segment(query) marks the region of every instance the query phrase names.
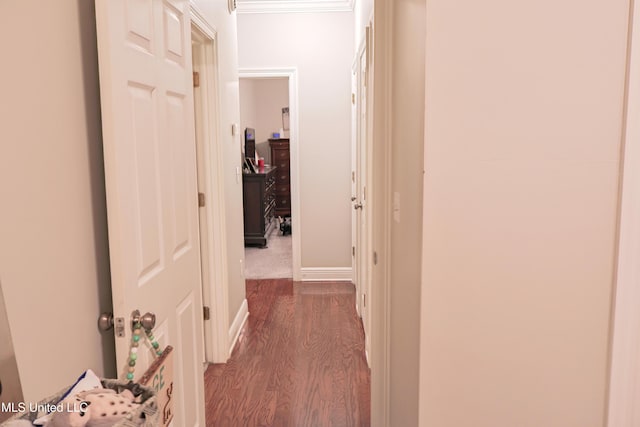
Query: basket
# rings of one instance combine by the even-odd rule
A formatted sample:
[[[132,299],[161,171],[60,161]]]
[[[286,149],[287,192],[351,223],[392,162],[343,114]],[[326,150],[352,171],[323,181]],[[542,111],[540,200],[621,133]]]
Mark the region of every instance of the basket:
[[[118,393],[126,389],[130,390],[136,397],[140,396],[141,404],[124,418],[117,422],[113,427],[154,427],[159,425],[159,414],[155,390],[151,388],[134,383],[111,379],[102,379],[101,381],[104,388],[114,390]],[[11,421],[22,420],[28,420],[32,422],[42,415],[35,411],[27,411],[18,413],[1,424],[0,427]],[[65,389],[39,402],[39,404],[57,404],[70,388]]]

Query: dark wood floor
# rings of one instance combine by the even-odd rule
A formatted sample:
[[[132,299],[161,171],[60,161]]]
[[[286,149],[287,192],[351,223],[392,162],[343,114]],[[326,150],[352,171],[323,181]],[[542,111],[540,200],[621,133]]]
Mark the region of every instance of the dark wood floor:
[[[288,279],[247,280],[247,294],[250,316],[231,357],[227,364],[210,366],[205,373],[207,426],[235,427],[270,426],[370,426],[370,374],[364,355],[364,338],[360,320],[355,311],[355,289],[351,283],[295,283]]]

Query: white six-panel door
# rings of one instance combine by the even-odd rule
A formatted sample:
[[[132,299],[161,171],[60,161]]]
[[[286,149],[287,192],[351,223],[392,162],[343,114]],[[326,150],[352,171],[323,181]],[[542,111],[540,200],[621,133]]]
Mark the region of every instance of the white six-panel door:
[[[114,317],[124,317],[128,324],[132,310],[155,313],[157,317],[155,334],[161,346],[174,345],[174,426],[204,426],[204,387],[202,371],[203,334],[198,223],[190,25],[188,2],[175,0],[96,0],[96,6],[105,170]],[[132,332],[126,327],[126,337],[116,339],[118,374],[123,376]],[[149,351],[141,354],[136,369],[136,379],[151,362],[153,354]]]
[[[351,194],[352,208],[357,203],[358,197],[358,190],[356,180],[356,175],[358,170],[357,165],[358,124],[359,125],[357,102],[358,90],[358,62],[354,62],[351,79],[352,79],[352,122],[351,120],[352,130],[351,159]],[[359,315],[360,313],[360,286],[361,286],[358,274],[358,266],[359,267],[357,255],[359,253],[358,232],[358,211],[355,209],[351,209],[351,232],[352,254],[352,280],[356,289],[356,298],[355,305]]]
[[[370,292],[370,263],[371,251],[369,245],[369,230],[368,219],[370,207],[367,192],[368,181],[367,163],[369,132],[368,107],[368,44],[366,40],[359,57],[359,63],[358,112],[359,116],[358,125],[358,138],[356,146],[357,164],[356,183],[358,190],[358,199],[361,206],[359,210],[357,221],[358,257],[358,277],[360,284],[360,312],[365,332],[365,348],[369,349],[370,333],[370,304],[368,300]]]
[[[370,313],[371,259],[372,252],[371,245],[370,206],[367,186],[370,172],[371,130],[370,109],[368,102],[370,95],[370,75],[369,28],[367,27],[366,36],[357,52],[352,71],[352,184],[352,244],[355,249],[353,253],[353,280],[356,287],[356,307],[362,319],[365,335],[365,348],[368,354],[370,346],[371,317]]]

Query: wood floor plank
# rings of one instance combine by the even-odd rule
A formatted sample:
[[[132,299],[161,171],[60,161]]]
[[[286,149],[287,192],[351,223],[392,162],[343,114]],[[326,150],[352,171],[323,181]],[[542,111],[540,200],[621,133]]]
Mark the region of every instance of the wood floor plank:
[[[206,423],[208,427],[273,426],[277,427],[334,426],[370,426],[370,374],[364,355],[364,337],[361,322],[355,310],[355,290],[352,284],[340,282],[304,283],[294,282],[290,279],[269,279],[265,280],[247,280],[246,291],[250,315],[229,361],[223,365],[211,365],[205,373],[207,416]]]

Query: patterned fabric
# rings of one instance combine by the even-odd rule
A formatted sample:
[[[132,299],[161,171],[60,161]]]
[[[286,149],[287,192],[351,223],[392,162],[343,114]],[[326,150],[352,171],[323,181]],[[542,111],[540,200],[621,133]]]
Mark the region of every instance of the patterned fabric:
[[[102,379],[102,383],[104,388],[112,389],[119,393],[125,389],[130,390],[140,401],[141,405],[124,418],[112,427],[155,427],[160,425],[160,412],[158,411],[155,391],[151,388],[134,383],[128,383],[123,381],[110,379]],[[17,414],[0,425],[1,427],[11,421],[20,420],[26,420],[33,422],[42,415],[34,411],[32,412],[26,412]],[[67,388],[39,402],[41,404],[58,404],[69,388]]]

